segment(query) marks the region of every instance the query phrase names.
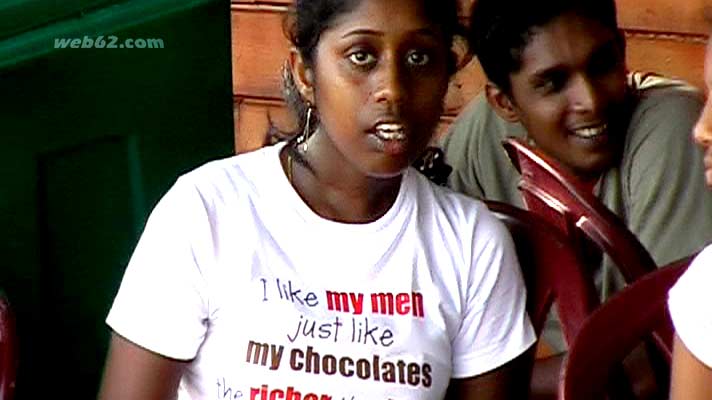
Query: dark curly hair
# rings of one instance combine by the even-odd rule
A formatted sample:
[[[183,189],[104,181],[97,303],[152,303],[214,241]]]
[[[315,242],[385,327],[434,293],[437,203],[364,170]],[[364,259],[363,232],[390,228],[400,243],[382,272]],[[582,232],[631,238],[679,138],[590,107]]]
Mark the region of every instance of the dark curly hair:
[[[522,54],[536,30],[563,14],[572,13],[597,22],[614,31],[620,36],[622,49],[624,46],[623,37],[618,28],[615,0],[476,0],[471,12],[469,36],[469,42],[488,79],[506,93],[511,93],[510,75],[520,70],[522,66]]]
[[[361,0],[296,0],[290,8],[285,20],[284,29],[286,35],[292,44],[300,53],[308,67],[314,67],[316,49],[322,33],[331,27],[337,17],[353,10],[359,5]],[[453,50],[448,61],[449,73],[453,74],[458,70],[457,57],[454,51],[454,43],[457,38],[461,38],[466,42],[465,30],[459,20],[456,0],[423,0],[425,9],[425,15],[442,30],[446,42]],[[307,105],[297,89],[289,69],[286,64],[282,69],[282,93],[288,107],[298,122],[298,126],[291,132],[280,131],[270,120],[270,128],[267,136],[270,143],[288,139],[294,140],[306,127]],[[318,124],[318,115],[314,115],[309,125],[313,130]]]

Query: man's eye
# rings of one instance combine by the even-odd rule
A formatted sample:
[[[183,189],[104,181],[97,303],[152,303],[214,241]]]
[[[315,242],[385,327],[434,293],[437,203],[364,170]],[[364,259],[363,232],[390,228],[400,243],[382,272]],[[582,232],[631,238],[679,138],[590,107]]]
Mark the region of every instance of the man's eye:
[[[565,77],[559,76],[552,76],[540,80],[535,83],[534,88],[541,93],[546,94],[550,94],[557,93],[562,90],[566,83]]]
[[[547,93],[555,91],[556,87],[555,83],[551,80],[545,80],[547,81],[542,81],[538,83],[535,86],[537,90]]]
[[[375,61],[375,57],[371,54],[364,51],[357,51],[349,54],[348,57],[349,61],[358,66],[364,66],[369,64]]]
[[[412,65],[417,66],[424,66],[431,60],[428,54],[424,52],[420,51],[410,51],[407,56],[407,62]]]

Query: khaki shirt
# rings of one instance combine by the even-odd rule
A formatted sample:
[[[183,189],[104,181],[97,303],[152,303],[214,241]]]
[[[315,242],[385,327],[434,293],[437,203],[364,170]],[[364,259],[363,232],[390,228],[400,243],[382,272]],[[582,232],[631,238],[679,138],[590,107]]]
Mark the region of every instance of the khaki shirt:
[[[658,265],[663,265],[698,251],[706,244],[712,242],[712,190],[706,187],[703,174],[703,153],[691,140],[691,132],[703,105],[703,96],[699,91],[683,82],[643,74],[630,74],[628,84],[635,102],[626,135],[623,155],[619,164],[605,173],[593,191],[605,205],[620,217],[648,250]],[[501,201],[523,207],[523,202],[518,188],[519,176],[500,143],[507,136],[526,137],[526,130],[519,124],[508,123],[499,117],[480,93],[468,106],[453,124],[441,144],[445,153],[445,161],[453,167],[448,183],[451,188],[475,197]],[[603,300],[624,286],[624,281],[609,259],[605,258],[595,278]]]

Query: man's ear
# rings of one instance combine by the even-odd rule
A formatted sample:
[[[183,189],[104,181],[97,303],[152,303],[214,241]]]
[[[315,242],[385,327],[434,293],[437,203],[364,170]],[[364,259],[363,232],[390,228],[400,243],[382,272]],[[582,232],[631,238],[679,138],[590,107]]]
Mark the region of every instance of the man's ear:
[[[312,103],[314,103],[314,90],[313,86],[314,82],[314,75],[312,69],[308,66],[300,53],[297,49],[293,48],[290,51],[289,62],[294,82],[303,99]]]
[[[619,28],[617,32],[617,40],[621,50],[624,54],[626,53],[626,49],[627,43],[626,36],[624,30]]]
[[[627,50],[626,52],[627,42],[626,37],[624,32],[622,29],[618,29],[617,36],[617,40],[619,48],[620,54],[620,62],[624,64],[626,63],[626,56]]]
[[[507,94],[492,82],[487,82],[484,89],[486,98],[490,105],[500,117],[509,122],[519,122],[520,118],[515,105],[508,94]]]

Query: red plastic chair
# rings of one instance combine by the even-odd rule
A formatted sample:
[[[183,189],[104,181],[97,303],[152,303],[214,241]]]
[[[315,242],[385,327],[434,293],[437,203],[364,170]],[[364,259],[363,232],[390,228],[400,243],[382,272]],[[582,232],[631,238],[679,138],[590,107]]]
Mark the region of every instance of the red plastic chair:
[[[563,400],[586,400],[603,399],[606,395],[609,372],[617,365],[647,336],[654,332],[664,332],[667,337],[656,338],[666,343],[672,342],[672,325],[667,308],[667,293],[688,266],[694,256],[690,256],[655,271],[642,277],[613,296],[590,315],[572,343],[564,367],[559,397]],[[667,357],[671,358],[671,353],[667,353]]]
[[[592,282],[585,274],[577,252],[561,234],[558,229],[542,218],[533,213],[502,202],[486,201],[487,206],[509,229],[515,244],[527,288],[527,308],[537,334],[541,333],[549,311],[555,300],[565,340],[569,343],[573,339],[588,315],[599,303],[595,288]],[[444,163],[444,155],[441,149],[431,146],[426,149],[413,166],[436,184],[444,184],[452,168]]]
[[[565,339],[569,344],[577,334],[586,319],[599,304],[598,297],[592,281],[585,274],[575,249],[565,240],[557,229],[535,214],[508,204],[492,201],[485,201],[488,207],[508,228],[513,238],[523,273],[528,295],[527,304],[528,311],[536,332],[540,335],[551,306],[555,302]]]
[[[618,216],[613,213],[592,194],[577,183],[577,178],[562,169],[544,153],[520,139],[511,138],[504,141],[503,145],[514,165],[521,174],[520,190],[527,208],[557,227],[571,242],[580,254],[586,254],[587,244],[592,242],[602,251],[606,253],[617,266],[628,285],[659,269],[646,249]],[[648,359],[658,382],[666,381],[669,373],[673,340],[673,329],[671,321],[663,321],[653,327],[652,341],[646,340]],[[609,330],[615,329],[616,325],[610,325]],[[619,383],[617,388],[622,388],[625,384]]]
[[[657,269],[657,265],[646,249],[618,216],[613,213],[591,193],[580,189],[576,184],[577,178],[563,170],[541,151],[526,144],[522,139],[510,138],[504,141],[503,145],[515,167],[521,174],[520,188],[527,208],[561,229],[579,248],[584,241],[589,239],[611,258],[618,267],[626,282],[630,283],[644,275]]]
[[[14,394],[17,363],[17,345],[16,330],[14,316],[11,310],[10,305],[5,295],[0,290],[0,400],[11,400]]]

